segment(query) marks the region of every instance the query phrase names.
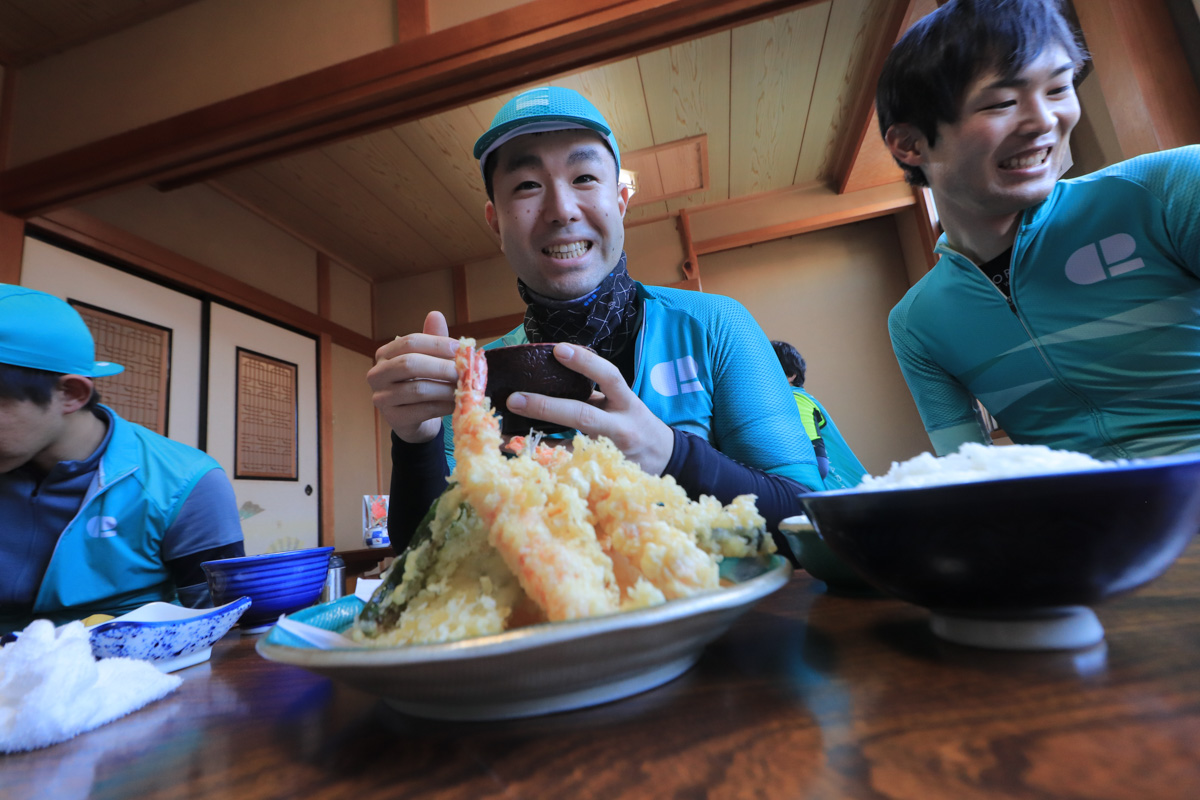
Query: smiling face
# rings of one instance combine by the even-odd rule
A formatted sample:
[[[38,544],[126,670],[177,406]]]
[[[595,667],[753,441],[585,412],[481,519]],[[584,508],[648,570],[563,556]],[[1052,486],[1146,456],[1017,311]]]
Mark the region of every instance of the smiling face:
[[[619,184],[615,159],[599,134],[583,130],[566,130],[518,136],[496,151],[497,164],[493,180],[495,199],[485,206],[485,220],[499,235],[502,249],[517,276],[537,293],[556,299],[572,299],[591,292],[618,263],[624,244],[623,220],[630,191]]]
[[[992,69],[967,86],[958,122],[940,125],[934,146],[909,126],[893,126],[886,137],[894,155],[904,163],[920,167],[928,181],[948,232],[954,226],[969,227],[1011,218],[1048,196],[1067,162],[1069,137],[1081,113],[1073,85],[1075,65],[1061,46],[1048,47],[1014,77],[1007,78]]]

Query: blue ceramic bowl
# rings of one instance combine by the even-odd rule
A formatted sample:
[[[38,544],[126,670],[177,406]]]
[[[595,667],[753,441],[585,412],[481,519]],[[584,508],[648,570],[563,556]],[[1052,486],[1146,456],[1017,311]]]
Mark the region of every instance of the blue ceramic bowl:
[[[1046,614],[1048,609],[1084,608],[1153,580],[1173,563],[1200,528],[1200,457],[1192,455],[1140,460],[1104,469],[913,488],[870,491],[842,490],[803,495],[800,499],[821,537],[836,556],[885,593],[935,611],[935,632],[939,617],[1017,619]]]
[[[212,645],[229,631],[251,605],[250,597],[242,597],[234,601],[214,608],[192,609],[164,602],[154,602],[90,629],[89,633],[93,654],[97,659],[125,657],[149,661],[163,672],[169,672],[207,660],[210,656]]]
[[[243,632],[252,633],[267,629],[283,614],[288,614],[307,607],[316,602],[324,585],[329,561],[334,547],[321,547],[309,549],[205,562],[201,565],[206,575],[214,603],[219,604],[240,596],[248,596],[253,604],[241,618],[240,625]]]

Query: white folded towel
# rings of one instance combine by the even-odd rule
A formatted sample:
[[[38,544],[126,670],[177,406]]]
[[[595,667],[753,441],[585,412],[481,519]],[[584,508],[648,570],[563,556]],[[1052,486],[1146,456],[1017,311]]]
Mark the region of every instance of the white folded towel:
[[[20,633],[18,640],[0,648],[0,753],[33,750],[63,741],[112,721],[174,691],[183,682],[180,677],[162,673],[148,662],[127,658],[95,659],[92,654],[87,630],[81,622],[73,622],[57,629],[49,620],[35,620]]]

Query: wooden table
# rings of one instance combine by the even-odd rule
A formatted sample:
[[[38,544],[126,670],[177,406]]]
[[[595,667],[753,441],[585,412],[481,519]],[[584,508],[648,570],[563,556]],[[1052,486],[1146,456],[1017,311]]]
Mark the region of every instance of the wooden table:
[[[928,632],[926,611],[894,600],[836,598],[803,573],[747,614],[682,677],[646,694],[591,709],[525,720],[483,724],[439,723],[404,717],[374,698],[305,671],[263,660],[252,649],[256,638],[231,634],[218,644],[209,663],[178,672],[186,681],[175,694],[134,714],[65,743],[28,754],[0,756],[0,794],[5,800],[99,798],[296,798],[350,800],[374,798],[916,798],[1200,798],[1200,542],[1196,542],[1162,579],[1098,608],[1108,641],[1086,651],[1042,654],[989,652],[942,643]]]

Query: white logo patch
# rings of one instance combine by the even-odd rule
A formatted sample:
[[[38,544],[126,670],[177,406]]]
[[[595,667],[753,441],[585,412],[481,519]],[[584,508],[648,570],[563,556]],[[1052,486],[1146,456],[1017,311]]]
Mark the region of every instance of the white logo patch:
[[[1068,258],[1065,269],[1066,277],[1074,283],[1081,285],[1086,285],[1098,282],[1142,268],[1145,264],[1141,258],[1132,258],[1136,248],[1136,243],[1133,237],[1125,233],[1119,233],[1079,249]]]
[[[88,535],[93,538],[109,538],[117,535],[117,521],[115,517],[102,516],[97,516],[87,520],[86,527]]]
[[[686,356],[682,358],[657,364],[650,371],[651,386],[661,395],[670,397],[685,393],[704,391],[704,387],[698,376],[698,364],[692,356]]]

